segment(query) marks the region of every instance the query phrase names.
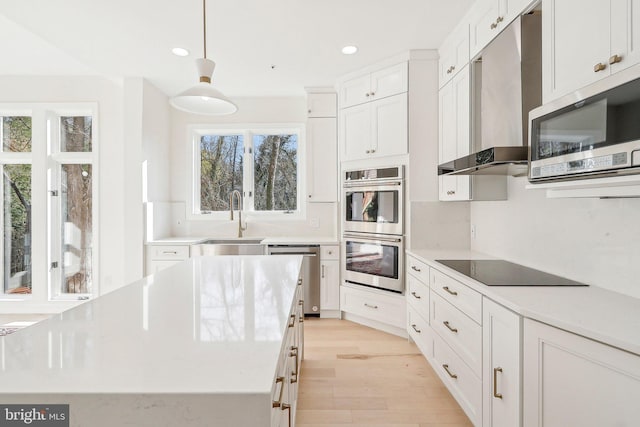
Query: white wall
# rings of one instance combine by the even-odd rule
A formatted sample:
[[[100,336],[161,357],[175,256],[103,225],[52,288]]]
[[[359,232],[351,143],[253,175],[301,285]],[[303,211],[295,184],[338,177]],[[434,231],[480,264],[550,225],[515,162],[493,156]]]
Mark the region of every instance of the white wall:
[[[125,182],[126,190],[123,194],[125,201],[124,253],[126,262],[124,281],[128,283],[143,277],[145,227],[145,215],[144,202],[161,202],[169,199],[169,142],[170,124],[168,99],[166,95],[147,81],[138,77],[124,79],[124,139],[126,147],[126,155],[123,160],[125,164]],[[163,234],[169,234],[168,225]]]
[[[640,298],[640,199],[546,199],[544,190],[525,190],[526,178],[509,178],[509,200],[501,202],[471,202],[471,223],[476,225],[476,239],[471,241],[471,248],[498,257],[589,284],[595,285]]]
[[[124,230],[125,222],[125,196],[127,189],[125,182],[125,165],[123,161],[126,153],[123,137],[123,92],[121,83],[97,77],[40,77],[2,76],[0,80],[0,102],[94,102],[98,103],[99,171],[99,265],[99,291],[104,294],[125,284]],[[26,311],[45,311],[56,310],[56,306],[50,304],[40,307],[25,308],[28,304],[2,302],[4,311],[5,304],[11,304],[9,311],[15,312]]]
[[[188,163],[189,144],[187,126],[194,124],[249,124],[272,123],[306,123],[306,99],[302,97],[264,98],[238,98],[233,100],[239,107],[238,113],[228,116],[204,116],[188,114],[174,109],[171,110],[171,200],[177,203],[173,204],[172,234],[178,236],[231,237],[236,237],[237,229],[227,220],[188,220],[185,215],[188,191],[190,187]],[[304,236],[330,237],[336,235],[336,203],[307,203],[306,220],[296,220],[267,221],[248,218],[248,228],[243,235],[258,237]],[[316,219],[319,226],[313,226]]]

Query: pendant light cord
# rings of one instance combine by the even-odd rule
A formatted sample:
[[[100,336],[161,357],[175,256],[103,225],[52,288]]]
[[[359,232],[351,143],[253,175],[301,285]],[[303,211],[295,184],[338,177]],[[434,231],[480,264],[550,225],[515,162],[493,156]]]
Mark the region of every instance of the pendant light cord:
[[[204,57],[206,60],[207,56],[206,53],[207,49],[206,44],[206,0],[203,0],[203,29],[204,29],[203,33],[204,43],[203,42],[204,48]]]

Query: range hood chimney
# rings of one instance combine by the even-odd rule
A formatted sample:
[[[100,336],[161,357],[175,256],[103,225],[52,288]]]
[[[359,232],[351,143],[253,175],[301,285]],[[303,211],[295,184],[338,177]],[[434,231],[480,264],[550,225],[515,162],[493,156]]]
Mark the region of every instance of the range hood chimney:
[[[528,115],[530,110],[540,105],[542,89],[541,76],[541,17],[539,11],[519,17],[494,39],[482,52],[481,56],[472,63],[472,103],[475,107],[472,114],[473,132],[473,153],[438,166],[438,175],[501,175],[524,176],[528,170]]]

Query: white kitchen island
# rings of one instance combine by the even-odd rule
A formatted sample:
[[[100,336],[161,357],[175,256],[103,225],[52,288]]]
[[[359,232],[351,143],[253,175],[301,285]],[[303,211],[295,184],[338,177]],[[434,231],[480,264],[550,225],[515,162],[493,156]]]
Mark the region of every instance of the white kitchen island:
[[[0,404],[70,404],[70,426],[252,426],[286,425],[295,407],[295,388],[301,353],[302,340],[298,279],[302,256],[227,256],[194,258],[0,339]]]

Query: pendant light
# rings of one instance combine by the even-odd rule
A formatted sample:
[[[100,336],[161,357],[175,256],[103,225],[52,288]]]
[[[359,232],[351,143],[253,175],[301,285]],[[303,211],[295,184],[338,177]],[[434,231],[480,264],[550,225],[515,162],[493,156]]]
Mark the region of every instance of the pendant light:
[[[187,112],[192,113],[208,115],[225,115],[237,112],[237,106],[219,91],[212,87],[211,83],[213,74],[215,67],[215,62],[206,58],[206,0],[203,0],[203,13],[204,57],[196,60],[196,64],[200,78],[199,83],[174,97],[170,100],[170,104],[177,109]]]

